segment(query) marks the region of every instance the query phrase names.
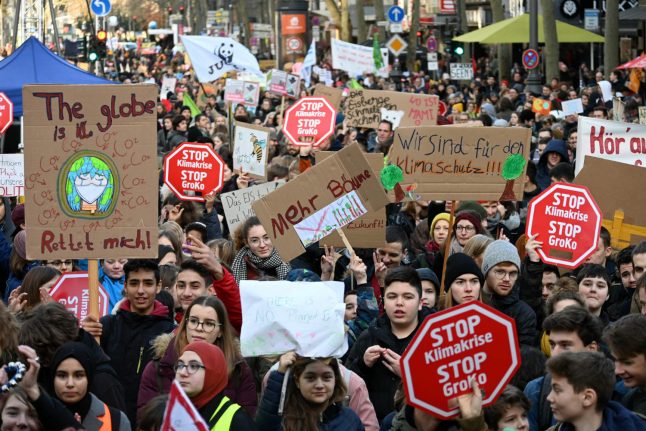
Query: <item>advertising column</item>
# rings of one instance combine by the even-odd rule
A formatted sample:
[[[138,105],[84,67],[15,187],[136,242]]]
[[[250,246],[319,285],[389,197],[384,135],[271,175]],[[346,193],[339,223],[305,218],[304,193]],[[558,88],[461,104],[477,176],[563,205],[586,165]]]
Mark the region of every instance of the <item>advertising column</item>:
[[[309,20],[308,7],[308,2],[303,0],[279,0],[277,10],[277,17],[276,21],[277,29],[276,34],[280,36],[277,37],[277,68],[282,70],[285,63],[301,61],[304,57],[308,48],[308,24]]]

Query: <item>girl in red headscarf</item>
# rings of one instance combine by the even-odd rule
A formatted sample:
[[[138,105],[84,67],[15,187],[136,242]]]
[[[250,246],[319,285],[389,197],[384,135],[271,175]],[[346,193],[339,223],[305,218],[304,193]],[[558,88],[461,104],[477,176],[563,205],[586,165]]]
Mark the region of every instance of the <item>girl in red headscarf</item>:
[[[238,431],[257,430],[256,426],[251,418],[241,406],[232,402],[223,392],[228,384],[227,362],[223,353],[218,346],[200,341],[188,344],[184,349],[175,366],[176,379],[193,403],[211,430],[234,430]]]

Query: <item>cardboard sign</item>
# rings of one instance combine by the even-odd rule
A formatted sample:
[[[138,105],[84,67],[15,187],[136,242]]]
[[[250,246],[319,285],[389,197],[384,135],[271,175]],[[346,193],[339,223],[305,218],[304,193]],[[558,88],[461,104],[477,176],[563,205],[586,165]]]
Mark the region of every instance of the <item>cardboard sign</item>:
[[[529,202],[527,216],[526,237],[537,235],[537,240],[544,243],[537,251],[542,261],[547,264],[558,265],[573,269],[582,264],[590,255],[596,251],[602,217],[601,212],[589,190],[583,186],[564,183],[553,183],[550,187]]]
[[[300,86],[301,80],[300,75],[288,74],[287,78],[286,85],[285,95],[293,99],[296,99],[300,97]]]
[[[256,215],[252,208],[252,204],[257,200],[265,196],[284,184],[284,180],[264,183],[254,186],[222,194],[220,197],[224,212],[229,228],[230,232],[235,232],[236,229],[243,224],[246,219]]]
[[[453,80],[473,80],[473,67],[471,63],[450,63],[450,78]]]
[[[377,128],[381,120],[385,119],[393,123],[394,127],[416,127],[432,125],[436,125],[439,105],[439,98],[434,95],[428,95],[390,91],[364,90],[350,90],[349,94],[345,101],[345,113],[348,125],[358,127]]]
[[[288,261],[305,251],[293,226],[344,195],[356,190],[357,194],[368,211],[375,211],[384,207],[389,201],[378,178],[372,170],[363,153],[358,145],[351,145],[306,171],[284,186],[253,204],[253,208],[284,261]]]
[[[395,131],[394,141],[389,154],[389,161],[403,169],[404,178],[402,188],[417,184],[413,192],[424,200],[499,200],[507,183],[500,175],[503,164],[509,155],[522,154],[526,160],[529,156],[531,131],[525,128],[457,127],[442,127],[400,128]],[[523,192],[523,176],[514,182],[514,192],[517,200],[522,200]]]
[[[260,86],[258,83],[254,82],[238,80],[227,79],[225,89],[224,100],[236,104],[240,103],[249,106],[257,106],[258,103]]]
[[[272,93],[282,96],[286,95],[288,73],[277,69],[272,69],[268,78],[268,90]]]
[[[450,404],[451,400],[467,393],[472,393],[471,379],[475,379],[483,393],[482,406],[494,404],[520,366],[521,360],[514,319],[478,301],[471,301],[431,315],[423,322],[402,356],[400,362],[404,390],[409,404],[442,419],[450,419],[460,413],[456,403]]]
[[[225,163],[219,155],[215,152],[210,144],[183,142],[164,157],[164,182],[174,193],[181,200],[204,202],[206,194],[217,193],[224,185],[224,171]]]
[[[240,345],[243,356],[247,357],[280,354],[293,350],[299,355],[307,357],[341,357],[347,349],[347,345],[344,328],[344,319],[345,305],[343,301],[344,286],[342,282],[319,282],[251,281],[245,280],[240,283],[240,293],[243,321],[240,337]]]
[[[167,99],[167,94],[170,92],[175,93],[175,89],[177,81],[177,78],[164,76],[162,82],[160,89],[160,100],[164,100]]]
[[[603,216],[603,225],[611,232],[612,244],[617,250],[632,244],[637,244],[646,240],[646,206],[643,199],[635,199],[634,193],[619,191],[621,187],[632,184],[646,184],[646,170],[641,167],[628,165],[618,162],[587,156],[583,167],[575,179],[575,183],[585,186],[589,189],[598,205]]]
[[[578,117],[578,128],[575,170],[575,176],[579,173],[583,167],[587,155],[639,166],[646,166],[646,126],[585,117]]]
[[[253,178],[265,180],[267,175],[267,165],[269,134],[269,129],[245,123],[236,123],[234,133],[233,166],[234,170],[241,171],[249,174]]]
[[[342,96],[342,90],[336,88],[330,87],[320,84],[316,84],[314,88],[313,94],[316,96],[322,96],[326,97],[329,102],[339,111],[341,106]]]
[[[23,196],[25,183],[24,178],[24,154],[0,154],[0,196],[10,197],[17,196]]]
[[[30,85],[23,88],[26,194],[27,256],[29,260],[68,258],[120,258],[153,257],[157,256],[157,223],[158,177],[156,136],[157,118],[156,110],[157,90],[156,85]]]

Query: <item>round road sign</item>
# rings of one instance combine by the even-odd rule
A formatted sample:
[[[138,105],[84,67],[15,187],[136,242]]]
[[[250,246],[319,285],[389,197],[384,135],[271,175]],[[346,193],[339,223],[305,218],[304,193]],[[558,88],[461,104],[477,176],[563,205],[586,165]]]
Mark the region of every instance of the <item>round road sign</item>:
[[[535,69],[539,64],[539,56],[536,50],[532,49],[528,49],[523,52],[522,59],[522,64],[525,69]]]

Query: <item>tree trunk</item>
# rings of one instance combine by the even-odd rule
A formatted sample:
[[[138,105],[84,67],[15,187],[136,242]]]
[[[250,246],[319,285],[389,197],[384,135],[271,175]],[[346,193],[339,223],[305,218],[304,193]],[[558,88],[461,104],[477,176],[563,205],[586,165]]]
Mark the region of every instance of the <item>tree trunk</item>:
[[[362,43],[368,39],[367,34],[367,25],[366,25],[364,9],[365,0],[356,0],[356,12],[357,34],[357,39],[358,43]]]
[[[342,22],[341,13],[335,1],[333,0],[325,0],[326,7],[329,13],[330,20],[340,29],[342,26]]]
[[[409,73],[415,72],[416,55],[417,43],[417,32],[419,27],[420,11],[420,0],[412,0],[412,17],[410,21],[409,35],[408,39],[407,56],[406,62]]]
[[[498,83],[504,79],[510,79],[511,61],[511,52],[512,44],[497,44],[498,60]],[[505,19],[503,5],[501,0],[490,0],[490,4],[492,12],[493,23],[501,22]]]
[[[352,42],[352,28],[350,19],[349,8],[349,0],[341,0],[341,40],[348,42]]]
[[[552,0],[541,0],[541,3],[543,11],[543,26],[544,42],[545,80],[548,84],[552,78],[556,78],[560,80],[560,74],[558,66],[559,58],[559,44],[557,34],[554,10],[554,4]]]
[[[618,28],[619,24],[618,19],[618,0],[606,0],[606,16],[605,33],[604,56],[604,75],[607,79],[611,71],[613,71],[619,63],[618,55],[619,51],[619,43]]]
[[[456,5],[458,9],[459,30],[461,34],[466,34],[468,31],[468,26],[466,10],[466,0],[456,0]],[[464,52],[462,56],[461,62],[471,62],[471,51],[469,43],[464,43]]]
[[[192,24],[192,34],[200,34],[202,30],[206,29],[207,10],[208,6],[206,0],[195,0],[194,4]]]
[[[373,4],[375,9],[376,21],[379,22],[386,20],[385,16],[385,12],[384,5],[382,0],[373,0]],[[385,40],[385,28],[382,26],[377,26],[379,33],[379,40],[382,44]]]
[[[249,38],[250,32],[249,17],[246,10],[246,2],[243,0],[239,0],[234,2],[234,6],[237,17],[235,22],[239,23],[241,34],[240,41],[244,46],[249,47]]]

